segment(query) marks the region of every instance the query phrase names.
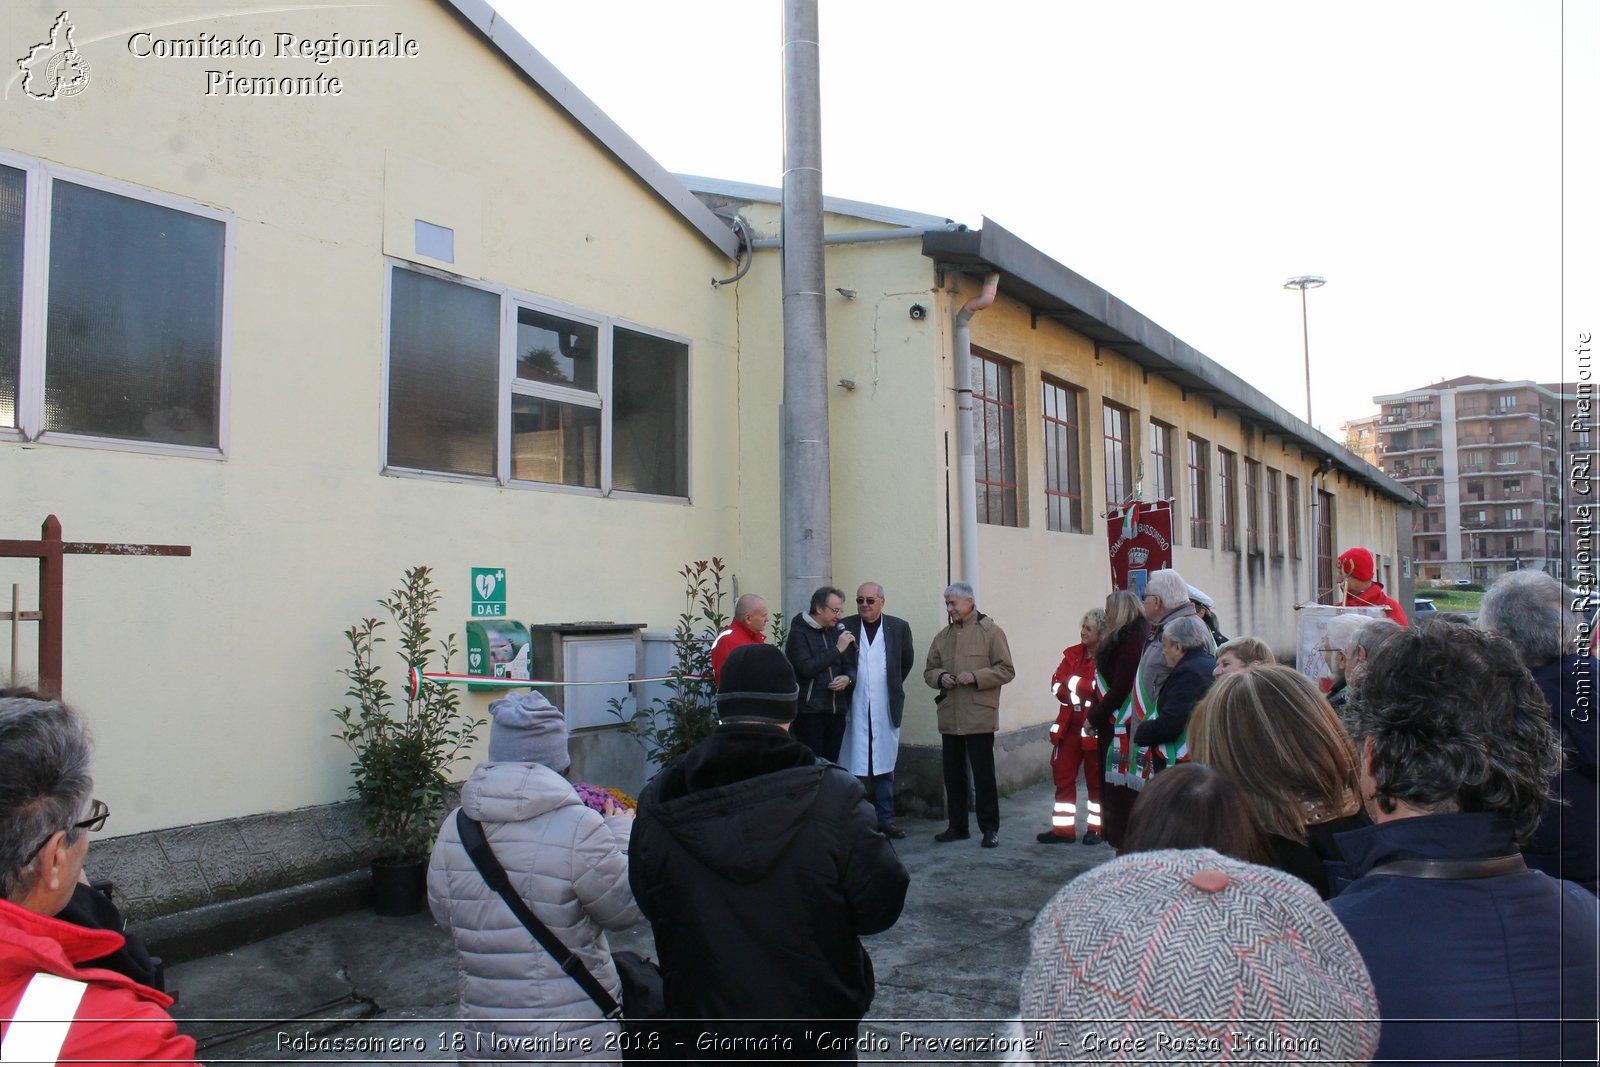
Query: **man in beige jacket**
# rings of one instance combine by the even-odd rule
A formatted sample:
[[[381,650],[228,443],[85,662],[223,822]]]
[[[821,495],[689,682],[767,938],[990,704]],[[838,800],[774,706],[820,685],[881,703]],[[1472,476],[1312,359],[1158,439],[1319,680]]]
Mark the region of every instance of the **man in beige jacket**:
[[[948,828],[933,838],[942,843],[968,838],[968,767],[970,763],[978,826],[984,848],[998,846],[999,808],[993,749],[994,735],[997,730],[1000,688],[1016,676],[1006,636],[994,621],[977,610],[971,584],[956,581],[945,590],[944,601],[951,623],[934,638],[924,672],[926,684],[939,691],[936,698],[947,802]]]

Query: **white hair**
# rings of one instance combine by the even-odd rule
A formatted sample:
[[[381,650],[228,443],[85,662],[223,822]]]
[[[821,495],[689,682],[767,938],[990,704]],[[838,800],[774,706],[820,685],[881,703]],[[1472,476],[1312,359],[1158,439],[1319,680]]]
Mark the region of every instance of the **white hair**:
[[[1178,572],[1170,568],[1156,571],[1148,577],[1145,591],[1147,596],[1156,596],[1168,611],[1176,610],[1190,601],[1189,586]]]

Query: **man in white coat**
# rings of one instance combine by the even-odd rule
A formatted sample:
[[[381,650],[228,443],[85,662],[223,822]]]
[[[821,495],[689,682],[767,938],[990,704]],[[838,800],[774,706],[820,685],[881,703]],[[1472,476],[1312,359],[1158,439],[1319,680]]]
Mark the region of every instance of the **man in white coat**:
[[[881,583],[865,582],[856,590],[857,614],[847,617],[842,624],[855,636],[858,653],[857,677],[839,763],[861,780],[876,813],[879,831],[891,838],[904,838],[904,832],[894,825],[893,773],[897,757],[904,700],[903,682],[914,666],[915,652],[911,629],[905,620],[884,614],[885,594]]]

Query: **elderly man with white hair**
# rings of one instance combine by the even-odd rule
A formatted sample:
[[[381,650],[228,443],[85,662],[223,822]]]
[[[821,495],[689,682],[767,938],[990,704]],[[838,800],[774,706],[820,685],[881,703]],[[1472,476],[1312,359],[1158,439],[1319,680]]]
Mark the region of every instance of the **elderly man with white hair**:
[[[1158,695],[1171,669],[1163,656],[1162,635],[1165,627],[1180,618],[1199,616],[1190,596],[1190,586],[1177,571],[1170,568],[1156,571],[1148,576],[1143,602],[1144,614],[1152,626],[1140,663],[1135,685],[1136,718],[1143,719],[1154,711]]]
[[[924,682],[939,692],[936,698],[938,727],[941,734],[948,826],[933,839],[941,844],[968,838],[968,768],[970,764],[977,820],[984,848],[998,847],[999,803],[993,751],[994,735],[998,729],[1000,689],[1016,676],[1006,635],[991,618],[977,610],[971,584],[957,581],[945,589],[944,602],[950,622],[933,640],[925,665]]]
[[[1595,893],[1600,887],[1596,841],[1596,819],[1600,806],[1600,794],[1597,790],[1597,702],[1600,698],[1600,664],[1586,652],[1585,617],[1571,608],[1575,598],[1554,578],[1540,571],[1517,571],[1501,576],[1489,590],[1482,603],[1478,625],[1507,639],[1515,647],[1545,697],[1564,752],[1563,768],[1552,782],[1551,797],[1535,835],[1521,849],[1527,865],[1556,877],[1575,881]]]

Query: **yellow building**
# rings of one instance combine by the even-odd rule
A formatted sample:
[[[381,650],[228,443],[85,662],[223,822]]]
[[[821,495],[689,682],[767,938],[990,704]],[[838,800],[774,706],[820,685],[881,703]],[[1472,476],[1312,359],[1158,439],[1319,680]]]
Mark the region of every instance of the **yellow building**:
[[[1320,562],[1322,601],[1331,602],[1333,557],[1349,546],[1369,546],[1379,559],[1379,578],[1403,601],[1411,596],[1408,563],[1396,547],[1408,541],[1413,494],[1125,304],[987,219],[977,231],[938,217],[847,201],[824,203],[827,255],[831,465],[835,583],[848,590],[868,578],[887,586],[889,612],[908,619],[922,649],[943,624],[941,594],[946,582],[965,576],[979,588],[979,606],[1007,631],[1019,676],[1003,693],[996,761],[1003,789],[1036,781],[1048,774],[1046,730],[1057,712],[1048,684],[1064,647],[1077,642],[1080,618],[1112,588],[1105,512],[1131,497],[1174,500],[1174,565],[1189,583],[1212,597],[1226,634],[1260,636],[1293,662],[1296,605],[1313,599],[1313,565]],[[777,462],[776,412],[781,398],[781,281],[774,240],[780,223],[777,190],[688,176],[683,180],[724,217],[737,214],[756,236],[755,259],[741,286],[741,449],[762,470]],[[971,320],[978,496],[977,575],[961,574],[953,319],[989,274],[999,274],[999,299]],[[937,810],[943,799],[932,694],[915,673],[910,680],[897,785],[903,803]],[[777,480],[746,478],[743,482],[741,561],[756,574],[777,572]]]
[[[189,545],[190,557],[72,556],[66,561],[64,695],[87,716],[97,740],[97,792],[116,812],[93,862],[139,916],[226,900],[355,868],[365,845],[346,805],[349,760],[328,710],[343,703],[344,632],[416,562],[438,574],[448,629],[469,618],[472,568],[504,568],[509,616],[537,624],[611,619],[669,632],[683,603],[674,572],[687,560],[724,555],[740,590],[778,588],[782,347],[776,252],[742,250],[729,218],[738,212],[758,238],[775,236],[777,210],[764,193],[671,177],[480,0],[392,0],[356,7],[223,11],[203,0],[56,6],[13,0],[0,34],[5,53],[25,59],[0,92],[0,477],[8,492],[0,539],[31,539],[54,513],[69,540]],[[1122,412],[1121,479],[1155,497],[1159,468],[1179,501],[1178,569],[1216,599],[1225,627],[1290,647],[1294,603],[1310,597],[1312,487],[1325,469],[1329,546],[1371,545],[1399,580],[1395,544],[1410,495],[1121,303],[987,221],[980,231],[867,205],[832,205],[828,231],[917,231],[830,247],[830,349],[831,409],[836,584],[880,580],[924,647],[942,621],[939,596],[961,554],[955,511],[952,315],[993,270],[1002,296],[972,326],[999,463],[979,535],[981,606],[1009,631],[1020,675],[1004,699],[1001,774],[1010,785],[1043,777],[1048,678],[1083,613],[1108,591],[1104,412]],[[938,801],[932,693],[913,686],[905,721],[907,803]],[[584,774],[625,773],[627,741],[595,724],[575,740]],[[35,563],[0,558],[0,578],[35,596]],[[1187,476],[1187,443],[1197,442],[1206,518]],[[35,628],[22,625],[20,662],[34,662]],[[1046,458],[1045,404],[1059,451]]]

